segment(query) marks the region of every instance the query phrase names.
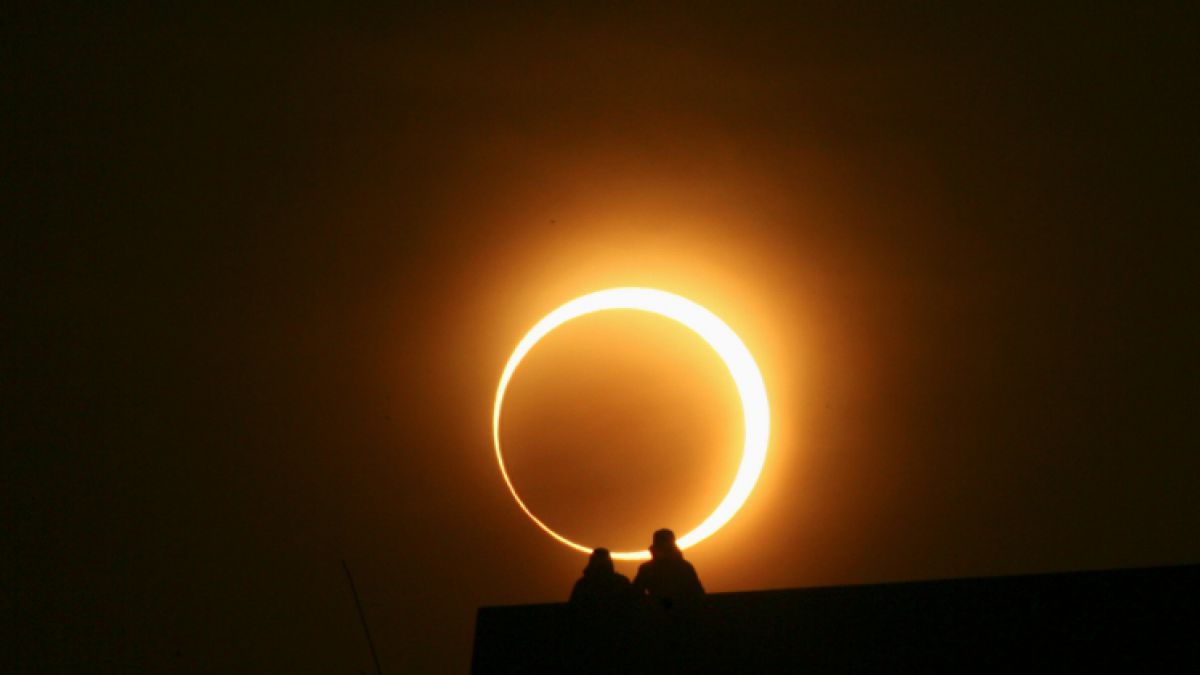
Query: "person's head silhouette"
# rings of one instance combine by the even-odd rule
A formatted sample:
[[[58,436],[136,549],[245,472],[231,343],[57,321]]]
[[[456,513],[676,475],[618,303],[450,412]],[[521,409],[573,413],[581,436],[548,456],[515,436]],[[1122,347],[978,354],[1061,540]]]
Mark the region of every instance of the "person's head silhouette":
[[[589,561],[583,572],[585,577],[614,575],[614,566],[611,557],[610,551],[606,548],[595,548],[590,555]]]
[[[652,543],[649,550],[653,559],[682,557],[682,552],[676,544],[674,531],[664,528],[658,530],[654,533]]]

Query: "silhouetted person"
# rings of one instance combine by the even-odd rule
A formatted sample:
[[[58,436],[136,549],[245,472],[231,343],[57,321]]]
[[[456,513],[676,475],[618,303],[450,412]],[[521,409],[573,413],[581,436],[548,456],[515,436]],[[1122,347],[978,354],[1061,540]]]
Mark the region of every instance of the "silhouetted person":
[[[610,552],[604,548],[598,548],[593,551],[581,578],[573,586],[569,604],[572,610],[568,616],[573,625],[570,632],[571,650],[575,658],[569,669],[563,667],[562,672],[597,673],[628,672],[629,614],[633,605],[632,587],[628,578],[615,572]]]
[[[583,576],[575,583],[570,598],[570,603],[580,607],[614,608],[619,604],[627,602],[632,598],[631,583],[627,577],[615,572],[610,552],[605,548],[593,549],[588,563],[583,572]]]
[[[633,583],[633,591],[638,596],[645,595],[668,610],[674,606],[691,604],[704,595],[704,589],[693,566],[683,558],[682,552],[675,543],[675,535],[670,529],[660,529],[654,533],[652,544],[649,549],[652,559],[641,565]]]

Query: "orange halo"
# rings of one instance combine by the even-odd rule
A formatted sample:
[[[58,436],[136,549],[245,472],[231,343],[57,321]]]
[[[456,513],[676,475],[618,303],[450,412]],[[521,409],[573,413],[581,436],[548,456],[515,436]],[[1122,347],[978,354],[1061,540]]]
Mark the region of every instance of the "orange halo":
[[[503,398],[510,380],[520,362],[538,341],[554,329],[572,319],[599,311],[627,309],[651,312],[679,322],[699,335],[718,353],[733,377],[743,406],[745,433],[742,460],[730,490],[720,504],[700,525],[677,540],[678,547],[685,549],[712,535],[731,519],[744,503],[755,486],[765,461],[769,437],[769,408],[763,379],[755,361],[742,341],[723,321],[703,307],[678,295],[650,288],[623,287],[594,292],[569,301],[548,314],[523,337],[508,360],[498,385],[493,412],[493,444],[502,475],[515,501],[532,521],[558,541],[580,552],[589,553],[592,549],[568,539],[553,530],[533,514],[519,496],[507,472],[502,455],[499,430]],[[613,559],[626,560],[649,559],[649,552],[644,551],[612,552]]]

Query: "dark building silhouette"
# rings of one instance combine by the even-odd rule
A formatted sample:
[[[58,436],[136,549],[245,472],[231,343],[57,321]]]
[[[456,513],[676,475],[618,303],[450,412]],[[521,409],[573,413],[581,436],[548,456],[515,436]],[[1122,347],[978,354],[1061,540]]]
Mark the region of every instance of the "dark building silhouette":
[[[1200,623],[1200,564],[1174,567],[1064,573],[753,592],[708,594],[690,613],[667,610],[652,603],[639,604],[613,634],[589,634],[567,604],[485,607],[478,611],[473,659],[474,673],[663,672],[730,673],[753,672],[851,673],[862,672],[1083,672],[1102,668],[1131,673],[1200,672],[1200,643],[1193,628]]]

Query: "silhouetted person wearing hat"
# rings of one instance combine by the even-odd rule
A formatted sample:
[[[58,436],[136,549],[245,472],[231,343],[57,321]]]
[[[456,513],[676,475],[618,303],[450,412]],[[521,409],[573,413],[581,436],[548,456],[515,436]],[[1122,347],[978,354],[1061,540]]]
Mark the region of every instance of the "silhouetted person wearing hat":
[[[593,550],[588,563],[583,572],[583,576],[575,583],[570,598],[570,603],[577,606],[601,608],[613,608],[622,603],[627,602],[633,597],[629,578],[615,572],[609,549],[598,548]]]
[[[646,596],[668,610],[674,606],[691,604],[704,595],[704,589],[693,566],[683,558],[682,552],[675,543],[675,535],[670,529],[660,529],[654,533],[652,544],[649,549],[652,559],[641,565],[633,583],[633,592],[638,596]]]

